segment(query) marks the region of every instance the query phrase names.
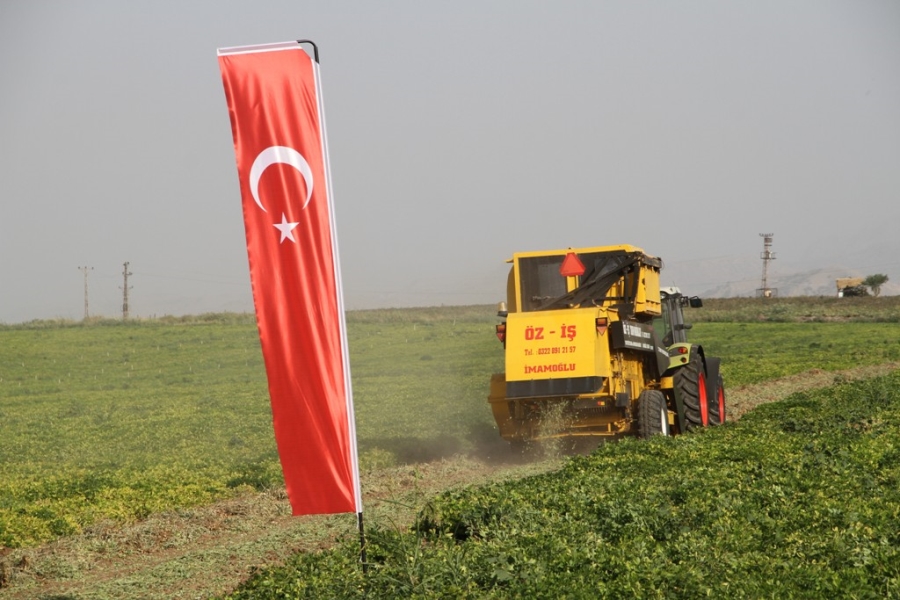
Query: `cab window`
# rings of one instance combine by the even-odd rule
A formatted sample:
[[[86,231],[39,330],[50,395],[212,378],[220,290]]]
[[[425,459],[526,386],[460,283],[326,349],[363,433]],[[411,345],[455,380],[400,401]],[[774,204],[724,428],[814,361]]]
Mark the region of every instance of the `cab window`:
[[[562,296],[567,293],[566,278],[560,275],[560,269],[564,256],[552,256],[521,258],[518,261],[520,283],[521,305],[523,311],[535,311],[542,305],[555,298]]]

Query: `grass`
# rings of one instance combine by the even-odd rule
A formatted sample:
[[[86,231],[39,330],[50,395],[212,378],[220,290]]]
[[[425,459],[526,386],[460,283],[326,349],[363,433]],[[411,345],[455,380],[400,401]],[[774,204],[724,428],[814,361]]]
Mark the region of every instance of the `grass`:
[[[79,531],[82,527],[102,519],[131,520],[174,507],[195,505],[228,496],[258,482],[268,486],[280,476],[271,428],[261,356],[252,325],[194,324],[190,325],[136,324],[114,327],[70,327],[7,330],[0,332],[3,350],[0,362],[0,494],[0,543],[9,546],[28,544]]]
[[[166,510],[195,506],[282,484],[272,431],[266,380],[253,316],[225,314],[141,321],[41,322],[0,327],[0,547],[30,546],[78,532],[101,521],[129,523]],[[447,457],[458,453],[480,455],[502,447],[486,402],[490,373],[502,370],[502,349],[492,330],[497,319],[491,306],[360,311],[348,313],[348,333],[362,468],[369,469]],[[834,370],[897,359],[900,354],[900,323],[888,319],[884,322],[698,322],[704,309],[690,313],[696,324],[691,333],[711,353],[722,357],[727,385],[739,385],[813,369]]]
[[[471,450],[481,444],[494,442],[496,438],[486,400],[490,373],[502,370],[502,348],[494,335],[495,316],[488,307],[471,308],[365,311],[348,315],[348,333],[359,442],[363,455],[386,456],[389,462],[412,462],[434,459]]]
[[[812,369],[834,371],[857,366],[871,365],[900,360],[900,322],[878,323],[863,322],[745,323],[702,322],[695,323],[689,338],[696,343],[701,343],[707,352],[722,357],[722,371],[729,386],[749,384],[800,373]]]
[[[781,322],[870,322],[895,323],[900,322],[900,296],[884,296],[880,297],[794,297],[772,298],[718,298],[704,299],[703,310],[689,311],[689,318],[696,322]]]

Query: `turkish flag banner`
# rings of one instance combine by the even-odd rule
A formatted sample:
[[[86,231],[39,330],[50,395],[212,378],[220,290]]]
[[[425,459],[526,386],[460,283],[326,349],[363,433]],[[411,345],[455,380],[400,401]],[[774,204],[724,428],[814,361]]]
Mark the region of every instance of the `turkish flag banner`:
[[[218,56],[231,122],[240,185],[252,289],[271,402],[276,440],[293,515],[362,512],[356,439],[346,333],[318,64],[295,42],[257,46],[219,49]]]

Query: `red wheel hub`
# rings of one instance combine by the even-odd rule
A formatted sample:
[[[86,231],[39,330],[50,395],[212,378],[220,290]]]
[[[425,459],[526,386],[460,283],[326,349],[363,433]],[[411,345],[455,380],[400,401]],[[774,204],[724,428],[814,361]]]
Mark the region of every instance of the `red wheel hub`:
[[[709,405],[708,401],[706,379],[705,374],[700,373],[698,379],[698,389],[700,412],[702,426],[707,427],[709,424]]]

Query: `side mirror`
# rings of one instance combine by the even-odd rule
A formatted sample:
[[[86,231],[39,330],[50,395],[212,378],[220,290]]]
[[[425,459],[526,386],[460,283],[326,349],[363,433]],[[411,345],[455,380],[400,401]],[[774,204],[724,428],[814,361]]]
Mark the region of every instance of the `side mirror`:
[[[689,298],[689,306],[692,308],[699,308],[703,306],[702,299],[696,296],[695,296]]]

